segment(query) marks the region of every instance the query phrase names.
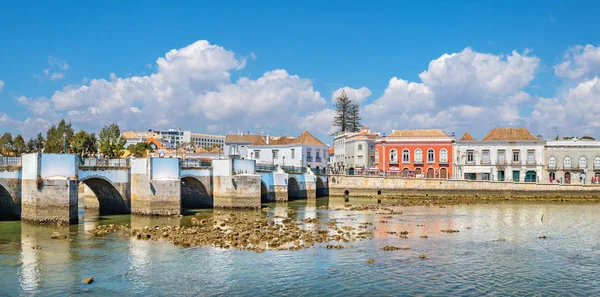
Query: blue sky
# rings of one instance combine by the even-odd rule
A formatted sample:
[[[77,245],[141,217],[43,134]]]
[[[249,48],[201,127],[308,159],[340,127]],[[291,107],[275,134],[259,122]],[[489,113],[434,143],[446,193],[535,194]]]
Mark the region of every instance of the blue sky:
[[[209,3],[198,1],[165,3],[156,1],[40,2],[15,2],[3,3],[0,12],[0,85],[0,130],[31,135],[63,117],[73,121],[75,127],[96,130],[112,120],[120,123],[123,129],[169,128],[177,126],[198,132],[224,133],[262,128],[268,132],[295,134],[306,128],[329,143],[330,124],[321,118],[330,114],[332,93],[343,87],[368,88],[370,95],[362,100],[364,124],[381,131],[408,128],[438,128],[459,133],[468,131],[481,136],[493,126],[526,126],[536,133],[549,136],[551,126],[563,134],[596,134],[599,125],[593,121],[600,109],[594,107],[594,100],[587,102],[589,117],[568,124],[571,102],[584,102],[597,94],[572,91],[586,82],[596,91],[595,77],[600,69],[594,58],[600,38],[599,3],[592,1],[434,1],[423,3],[397,1],[350,3],[346,1],[306,1],[284,4],[280,1]],[[443,84],[449,77],[461,77],[448,62],[444,74],[424,84],[419,74],[429,69],[430,63],[445,54],[461,53],[483,63],[473,76],[486,71],[486,58],[504,60],[514,52],[535,59],[518,83],[507,83],[506,92],[458,84]],[[141,98],[121,98],[133,95],[107,85],[90,87],[91,79],[104,79],[109,83],[133,77],[141,78],[159,72],[157,60],[171,50],[185,48],[200,40],[234,55],[234,61],[225,59],[224,66],[211,67],[221,62],[202,61],[198,67],[168,66],[173,72],[152,83],[154,90],[135,91]],[[402,91],[383,98],[393,76],[431,92],[431,103],[404,108],[406,102],[426,102]],[[278,69],[285,70],[287,75],[276,75],[281,84],[264,86],[257,82],[264,74]],[[91,94],[55,96],[56,91],[75,90],[89,86]],[[244,110],[211,112],[207,109],[232,109],[238,105],[258,108],[245,114]],[[518,108],[500,119],[488,120],[507,108],[506,101]],[[554,66],[570,60],[569,71],[558,72]],[[112,107],[100,102],[119,97],[122,102]],[[484,79],[518,71],[508,67]],[[556,119],[562,111],[565,115],[560,123],[548,124],[549,119]],[[251,80],[250,85],[238,86],[240,77]],[[521,91],[528,99],[510,100]],[[136,119],[121,111],[135,109]],[[164,90],[175,90],[165,100]],[[488,98],[489,102],[478,104],[478,98]],[[119,87],[130,89],[126,80]],[[592,48],[571,50],[589,44]],[[471,65],[466,56],[461,65]],[[276,104],[267,104],[277,98],[283,98]],[[574,52],[570,59],[563,56],[570,51]],[[474,54],[463,53],[468,46]],[[276,110],[261,113],[260,108]],[[550,105],[563,108],[542,109]]]

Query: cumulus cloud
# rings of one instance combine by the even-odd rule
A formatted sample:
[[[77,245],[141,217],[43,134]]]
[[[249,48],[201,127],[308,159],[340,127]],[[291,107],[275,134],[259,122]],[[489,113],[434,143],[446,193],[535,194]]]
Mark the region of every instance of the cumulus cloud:
[[[346,86],[347,87],[340,88],[333,92],[332,95],[332,101],[335,101],[336,98],[339,97],[343,90],[345,92],[349,99],[356,103],[361,103],[372,94],[371,93],[370,89],[363,87],[356,89]]]
[[[575,80],[583,78],[587,78],[600,73],[600,48],[589,44],[584,46],[578,45],[570,47],[563,56],[564,61],[554,66],[555,74],[559,77],[567,78]]]
[[[69,85],[56,92],[48,99],[43,98],[34,100],[27,98],[19,101],[36,114],[41,113],[63,115],[80,127],[96,130],[109,123],[115,121],[125,129],[171,128],[181,126],[185,129],[223,133],[228,131],[247,130],[257,130],[259,126],[265,130],[282,128],[290,133],[297,133],[298,124],[289,120],[295,118],[303,119],[307,115],[326,109],[327,103],[313,87],[311,80],[290,74],[284,69],[268,71],[256,79],[242,77],[235,81],[230,80],[232,73],[245,67],[247,58],[237,56],[234,52],[212,44],[207,41],[201,40],[182,48],[171,50],[156,60],[156,72],[149,75],[121,77],[111,72],[108,80],[102,78],[92,79],[85,85]]]
[[[302,130],[313,131],[320,134],[327,135],[331,135],[337,132],[338,128],[333,126],[332,121],[336,114],[337,111],[327,108],[320,111],[312,113],[304,117],[293,119],[298,122],[299,126]]]

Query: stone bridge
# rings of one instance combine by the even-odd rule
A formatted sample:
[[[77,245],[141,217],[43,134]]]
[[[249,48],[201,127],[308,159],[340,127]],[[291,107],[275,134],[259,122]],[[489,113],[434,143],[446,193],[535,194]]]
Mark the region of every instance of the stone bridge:
[[[254,160],[215,160],[207,163],[196,160],[181,160],[174,158],[110,159],[84,159],[68,154],[27,154],[20,158],[0,158],[0,220],[12,220],[20,218],[31,222],[67,224],[78,222],[77,212],[80,186],[84,187],[84,204],[86,208],[99,208],[101,214],[177,215],[184,209],[210,207],[259,209],[262,202],[313,198],[327,194],[327,176],[317,175],[310,171],[286,172],[278,168],[268,171],[257,172]]]

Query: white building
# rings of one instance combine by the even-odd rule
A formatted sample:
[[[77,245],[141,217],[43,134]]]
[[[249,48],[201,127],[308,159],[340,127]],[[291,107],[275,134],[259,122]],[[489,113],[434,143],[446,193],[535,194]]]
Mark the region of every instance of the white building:
[[[569,184],[588,184],[592,182],[596,183],[600,177],[600,141],[573,138],[568,140],[547,141],[545,148],[543,179],[544,182],[557,182]]]
[[[152,131],[157,134],[161,137],[164,146],[169,149],[173,149],[178,147],[182,147],[182,143],[190,143],[191,139],[191,131],[183,131],[179,129],[175,130],[176,129],[170,129],[166,130],[158,130]]]
[[[225,140],[225,136],[219,135],[201,134],[195,133],[191,133],[191,143],[193,143],[196,148],[202,147],[203,148],[209,149],[213,148],[216,144],[219,148],[223,148],[224,142]]]
[[[323,143],[306,131],[296,138],[286,136],[280,137],[272,137],[253,134],[239,135],[227,135],[225,139],[225,152],[230,158],[255,159],[257,164],[276,165],[284,166],[307,167],[318,169],[323,169],[327,168],[328,156],[328,146]]]
[[[121,133],[121,137],[126,139],[125,149],[131,145],[135,145],[139,143],[148,142],[149,139],[155,139],[162,144],[162,140],[160,135],[150,130],[148,131],[128,131]]]
[[[334,135],[334,159],[331,167],[334,171],[343,172],[347,170],[360,171],[372,166],[375,162],[375,139],[378,133],[372,133],[368,127],[361,127],[360,132],[341,132]]]
[[[454,177],[472,180],[484,180],[526,182],[539,182],[543,172],[543,161],[545,141],[534,136],[526,128],[495,128],[479,141],[473,138],[468,132],[455,143],[455,155]]]

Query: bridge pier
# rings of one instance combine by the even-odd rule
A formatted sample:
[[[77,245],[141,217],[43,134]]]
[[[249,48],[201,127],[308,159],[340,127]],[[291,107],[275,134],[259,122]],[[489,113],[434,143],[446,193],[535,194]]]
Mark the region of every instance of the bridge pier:
[[[78,194],[77,167],[75,155],[45,154],[25,154],[22,159],[23,164],[22,171],[22,182],[21,186],[22,192],[22,211],[21,216],[22,220],[38,223],[63,224],[72,224],[78,222],[77,208]]]
[[[179,174],[179,160],[171,158],[152,158],[148,159],[131,159],[131,213],[145,215],[179,215],[181,212],[181,187]]]
[[[213,160],[213,185],[214,207],[217,208],[243,209],[260,209],[261,205],[261,179],[259,175],[254,174],[254,160],[239,160]],[[233,173],[240,173],[234,175]]]
[[[13,220],[21,218],[21,190],[20,167],[19,170],[4,167],[0,167],[0,220]]]
[[[288,188],[287,184],[288,174],[282,171],[272,171],[268,172],[260,172],[261,180],[261,202],[288,202]]]

